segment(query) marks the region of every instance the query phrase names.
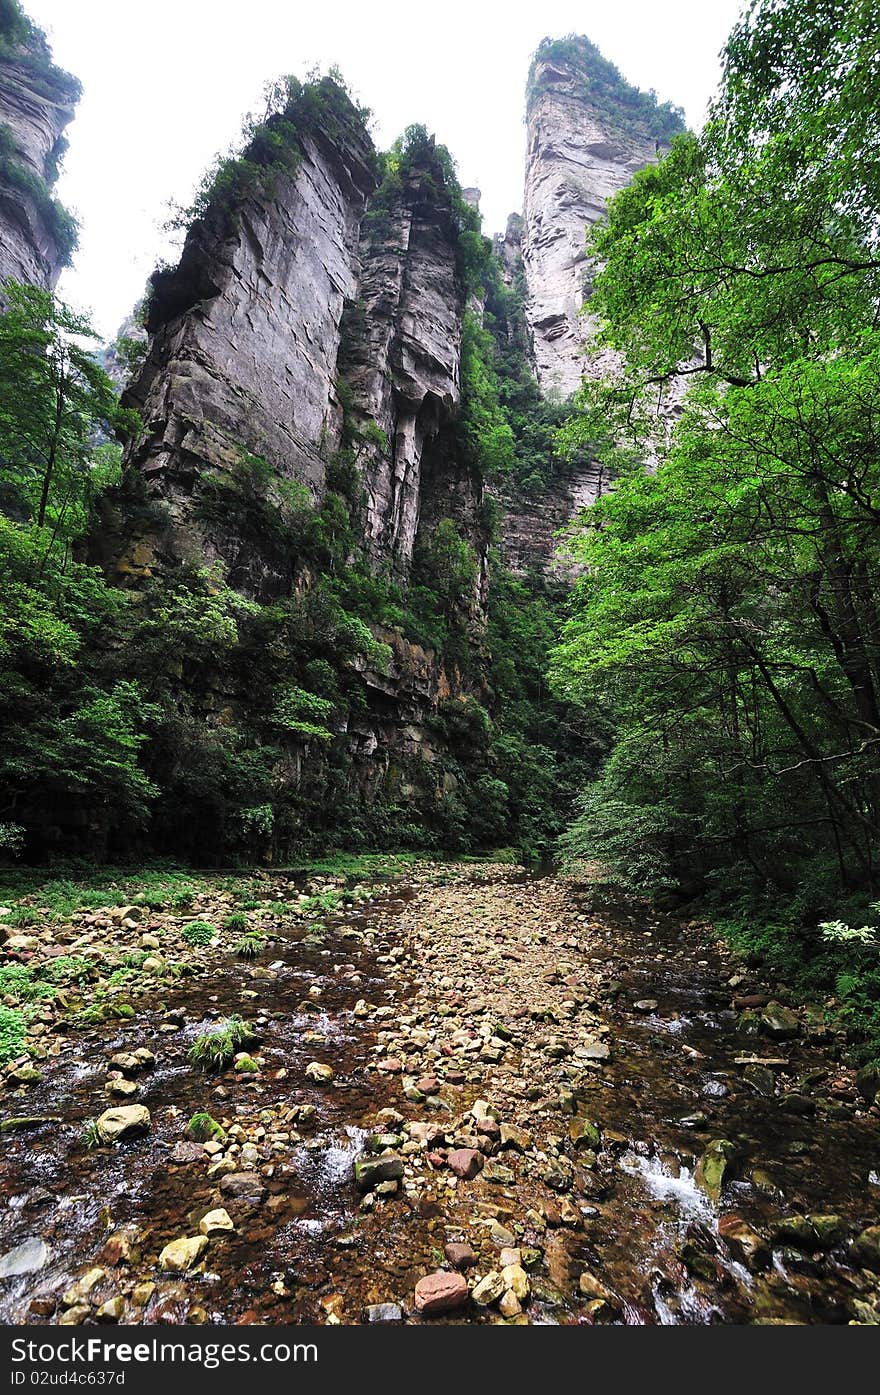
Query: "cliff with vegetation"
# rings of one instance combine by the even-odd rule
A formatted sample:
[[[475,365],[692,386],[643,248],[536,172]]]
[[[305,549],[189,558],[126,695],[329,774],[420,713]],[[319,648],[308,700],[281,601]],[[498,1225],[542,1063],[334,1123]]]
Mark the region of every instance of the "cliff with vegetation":
[[[47,288],[54,286],[62,267],[69,261],[76,243],[76,226],[72,217],[54,197],[53,189],[66,145],[65,129],[73,118],[80,91],[77,80],[54,65],[44,34],[23,15],[15,0],[7,0],[0,11],[0,282],[10,279]]]

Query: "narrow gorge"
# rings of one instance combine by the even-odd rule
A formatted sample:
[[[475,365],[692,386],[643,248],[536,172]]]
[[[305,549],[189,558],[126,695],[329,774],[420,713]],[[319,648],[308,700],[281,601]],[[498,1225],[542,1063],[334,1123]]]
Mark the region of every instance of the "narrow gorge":
[[[7,1327],[880,1325],[880,622],[877,135],[869,120],[876,48],[858,1],[758,0],[732,30],[705,125],[689,131],[682,109],[632,85],[586,36],[542,39],[525,76],[524,200],[493,238],[440,133],[414,123],[385,151],[339,71],[271,82],[264,106],[173,217],[179,243],[108,344],[59,292],[81,235],[55,187],[81,90],[17,0],[0,0],[0,1187],[0,1323]]]

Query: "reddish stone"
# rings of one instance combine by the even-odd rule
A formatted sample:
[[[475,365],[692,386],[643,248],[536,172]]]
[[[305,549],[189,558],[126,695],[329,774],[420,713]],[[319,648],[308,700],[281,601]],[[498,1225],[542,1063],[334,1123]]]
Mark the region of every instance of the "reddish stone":
[[[446,1161],[445,1155],[441,1152],[435,1150],[427,1153],[427,1159],[430,1164],[436,1168],[444,1165]]]
[[[469,1148],[458,1148],[449,1153],[447,1163],[450,1169],[460,1178],[466,1180],[472,1179],[481,1169],[483,1162],[482,1156],[478,1150]]]
[[[478,1257],[472,1246],[466,1243],[452,1242],[445,1246],[444,1252],[447,1259],[455,1268],[464,1270],[470,1268],[478,1262]]]
[[[465,1072],[458,1070],[448,1071],[446,1077],[446,1083],[458,1085],[466,1082],[466,1076]]]
[[[428,1075],[419,1079],[416,1084],[416,1088],[421,1092],[427,1095],[432,1095],[437,1093],[441,1087],[442,1081],[435,1075]]]
[[[734,998],[733,1005],[737,1010],[747,1010],[760,1008],[766,1006],[770,1000],[766,994],[751,994],[747,995],[741,995]]]
[[[379,1060],[376,1064],[376,1068],[384,1073],[397,1074],[403,1070],[402,1062],[397,1058],[390,1057]]]
[[[425,1316],[433,1316],[462,1307],[468,1300],[468,1285],[462,1275],[456,1272],[437,1271],[419,1280],[415,1289],[415,1310]]]

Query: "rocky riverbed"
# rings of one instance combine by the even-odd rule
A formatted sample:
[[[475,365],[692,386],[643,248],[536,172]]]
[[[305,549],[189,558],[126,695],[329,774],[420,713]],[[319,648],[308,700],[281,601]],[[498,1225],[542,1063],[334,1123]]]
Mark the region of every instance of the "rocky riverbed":
[[[379,882],[269,875],[201,880],[185,906],[147,897],[50,916],[36,894],[3,947],[7,1015],[27,1004],[22,1050],[3,1067],[0,1314],[6,1323],[182,1322],[799,1323],[880,1323],[880,1111],[870,1098],[877,1083],[846,1065],[842,1043],[826,1025],[821,1004],[794,1008],[781,984],[766,983],[727,955],[709,927],[659,916],[643,905],[610,905],[586,878],[529,876],[506,864],[424,864]]]

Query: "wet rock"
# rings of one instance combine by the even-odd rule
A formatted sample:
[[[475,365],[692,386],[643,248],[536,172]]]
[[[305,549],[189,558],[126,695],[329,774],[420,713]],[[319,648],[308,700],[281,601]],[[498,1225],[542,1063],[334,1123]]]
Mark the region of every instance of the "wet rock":
[[[458,1148],[449,1153],[446,1163],[456,1176],[464,1180],[469,1180],[476,1176],[483,1166],[483,1156],[479,1151],[469,1148]]]
[[[313,1061],[306,1068],[305,1073],[306,1077],[315,1082],[321,1084],[330,1083],[334,1078],[334,1071],[332,1067],[324,1063]]]
[[[478,1257],[471,1245],[463,1242],[449,1242],[444,1249],[444,1253],[447,1260],[455,1269],[466,1270],[474,1266],[478,1261]]]
[[[485,1164],[483,1170],[483,1178],[492,1185],[505,1186],[512,1184],[515,1180],[515,1173],[509,1168],[497,1162],[491,1161]]]
[[[522,1312],[522,1304],[512,1290],[507,1290],[502,1296],[499,1302],[498,1307],[499,1312],[504,1318],[511,1319],[519,1316]]]
[[[601,1130],[591,1121],[584,1118],[576,1118],[569,1127],[569,1137],[577,1149],[598,1149],[601,1145]]]
[[[789,1039],[799,1035],[801,1028],[797,1014],[776,1001],[772,1001],[765,1006],[760,1015],[761,1028],[764,1033],[775,1039]]]
[[[83,1273],[62,1295],[62,1304],[67,1307],[74,1306],[86,1300],[91,1292],[106,1276],[106,1270],[101,1267],[92,1267]]]
[[[223,1176],[220,1185],[220,1190],[223,1195],[253,1207],[261,1205],[266,1195],[266,1188],[258,1173],[251,1171],[240,1171]]]
[[[612,1299],[612,1295],[607,1287],[592,1273],[585,1270],[580,1276],[578,1282],[578,1292],[583,1296],[592,1299],[597,1299],[607,1302]]]
[[[564,1192],[571,1190],[573,1182],[573,1172],[570,1164],[563,1159],[551,1159],[543,1174],[543,1180],[553,1191]]]
[[[808,1215],[793,1215],[780,1218],[775,1224],[772,1231],[774,1241],[796,1246],[800,1249],[811,1252],[816,1250],[832,1248],[846,1237],[846,1224],[839,1215],[812,1213]]]
[[[632,1005],[634,1011],[644,1014],[652,1014],[657,1010],[658,1004],[657,1000],[650,998],[636,1000]]]
[[[16,1085],[32,1086],[40,1083],[43,1079],[43,1073],[38,1069],[29,1065],[22,1065],[9,1073],[8,1081]]]
[[[880,1273],[880,1225],[874,1225],[868,1227],[861,1232],[852,1243],[850,1248],[852,1256],[859,1265],[870,1270],[875,1273]]]
[[[142,1136],[150,1129],[150,1111],[142,1104],[116,1107],[106,1111],[97,1119],[96,1129],[101,1142],[109,1144]]]
[[[694,1181],[714,1202],[718,1202],[725,1176],[735,1158],[737,1150],[733,1143],[725,1139],[714,1139],[708,1145],[697,1164],[694,1173]]]
[[[771,1261],[771,1253],[769,1247],[759,1234],[740,1216],[735,1214],[720,1216],[718,1226],[719,1234],[734,1257],[744,1264],[751,1270],[764,1269],[768,1267]]]
[[[471,1294],[474,1303],[482,1307],[489,1306],[498,1301],[505,1291],[506,1286],[501,1272],[493,1270],[483,1277],[475,1286]]]
[[[91,1310],[88,1305],[82,1304],[67,1309],[60,1314],[58,1320],[59,1325],[82,1325],[91,1315]]]
[[[95,1317],[98,1322],[105,1323],[117,1323],[122,1321],[125,1311],[125,1298],[121,1295],[117,1295],[102,1303],[95,1312]]]
[[[183,1273],[190,1269],[201,1257],[208,1246],[208,1238],[201,1234],[196,1236],[182,1237],[171,1242],[164,1247],[159,1256],[159,1266],[163,1271]]]
[[[527,1131],[511,1124],[501,1124],[500,1129],[500,1148],[504,1150],[511,1149],[523,1153],[527,1151],[532,1145],[532,1137]]]
[[[121,1098],[130,1098],[138,1094],[138,1086],[136,1082],[122,1077],[123,1078],[109,1079],[105,1085],[105,1090],[110,1096]]]
[[[415,1287],[414,1302],[416,1311],[426,1317],[434,1316],[463,1307],[468,1302],[468,1285],[462,1274],[452,1271],[437,1271],[420,1279]]]
[[[0,1257],[0,1279],[37,1272],[48,1264],[52,1256],[50,1249],[42,1238],[31,1236]]]
[[[506,1291],[514,1293],[517,1298],[521,1303],[528,1298],[530,1291],[530,1284],[528,1276],[525,1271],[519,1263],[511,1263],[501,1268],[501,1276]]]
[[[767,1067],[753,1063],[745,1068],[743,1075],[744,1081],[759,1095],[770,1098],[775,1095],[775,1078],[772,1071]]]
[[[873,1102],[880,1089],[880,1066],[868,1065],[858,1071],[855,1078],[856,1087],[864,1099],[869,1103]]]
[[[385,1303],[368,1305],[364,1311],[364,1319],[368,1324],[397,1323],[403,1322],[404,1317],[403,1309],[398,1304],[387,1302]]]
[[[359,1189],[364,1192],[371,1191],[381,1183],[400,1180],[404,1174],[404,1159],[397,1154],[389,1153],[377,1156],[361,1155],[355,1160],[354,1167],[355,1180]]]
[[[216,1208],[205,1214],[199,1222],[199,1230],[201,1234],[209,1238],[235,1232],[235,1226],[227,1211],[223,1208]]]

